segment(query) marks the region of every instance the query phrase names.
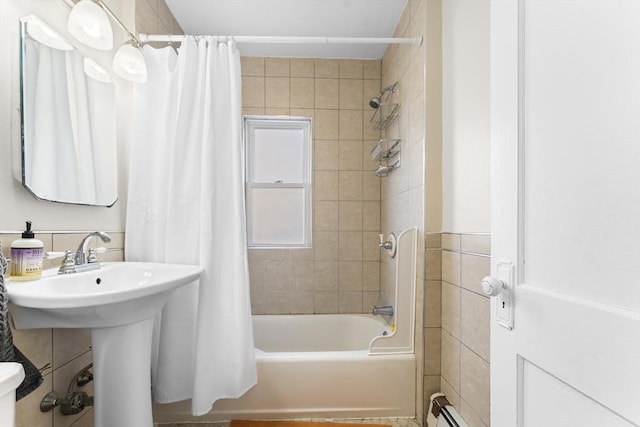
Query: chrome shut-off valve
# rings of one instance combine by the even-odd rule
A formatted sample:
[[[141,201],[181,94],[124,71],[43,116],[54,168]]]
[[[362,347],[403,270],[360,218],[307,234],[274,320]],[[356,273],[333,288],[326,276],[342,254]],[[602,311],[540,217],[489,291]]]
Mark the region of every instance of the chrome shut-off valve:
[[[390,233],[387,238],[388,240],[385,241],[384,234],[379,234],[379,241],[380,239],[379,245],[380,249],[385,249],[388,253],[391,258],[395,258],[397,247],[397,239],[394,233]]]

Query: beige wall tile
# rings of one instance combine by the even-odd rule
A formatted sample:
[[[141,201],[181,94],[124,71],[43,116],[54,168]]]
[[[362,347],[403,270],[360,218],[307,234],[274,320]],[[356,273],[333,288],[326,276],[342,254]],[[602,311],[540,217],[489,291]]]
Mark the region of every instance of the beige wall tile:
[[[363,200],[370,201],[381,201],[381,178],[374,175],[371,171],[368,171],[363,174],[363,192],[362,196]]]
[[[363,264],[359,261],[346,261],[344,262],[339,262],[339,287],[340,291],[363,291]]]
[[[424,377],[424,385],[423,383],[424,390],[423,394],[425,402],[425,409],[428,409],[429,404],[428,399],[432,394],[440,392],[440,376],[434,376],[428,375]]]
[[[319,231],[333,231],[338,230],[339,224],[339,206],[337,201],[316,201],[314,204],[314,230]]]
[[[314,59],[304,58],[290,58],[290,73],[291,77],[308,77],[313,78],[315,73],[314,71],[315,65]]]
[[[424,375],[432,375],[439,376],[441,372],[441,340],[442,328],[424,328],[424,335],[425,348],[424,359]]]
[[[290,259],[290,250],[286,249],[248,249],[248,257],[249,261],[286,261]]]
[[[339,230],[344,231],[362,231],[363,206],[361,201],[339,201]]]
[[[380,296],[379,292],[375,291],[376,292],[363,292],[363,313],[372,313],[373,307],[379,305],[379,296]]]
[[[314,121],[314,138],[320,139],[337,140],[339,137],[339,131],[338,110],[316,109],[314,113],[315,120]]]
[[[439,233],[427,233],[425,236],[425,247],[428,248],[437,248],[437,249],[441,248],[441,234]]]
[[[352,109],[361,110],[363,107],[363,80],[359,79],[347,79],[341,78],[339,82],[339,109]]]
[[[339,313],[362,313],[363,307],[362,303],[363,297],[363,292],[352,292],[348,291],[344,292],[340,291],[339,294]]]
[[[344,59],[339,61],[339,74],[340,78],[347,79],[363,79],[363,60],[358,60]]]
[[[363,232],[363,259],[369,261],[379,261],[381,252],[379,245],[379,234],[381,233],[377,232]]]
[[[264,268],[263,285],[262,289],[269,292],[286,292],[290,290],[292,286],[292,263],[289,261],[265,261]]]
[[[241,72],[242,76],[265,77],[265,58],[251,57],[241,57]]]
[[[245,115],[265,115],[265,111],[264,107],[243,107],[242,110],[242,114]]]
[[[363,201],[363,222],[362,226],[363,230],[368,231],[375,231],[379,233],[380,229],[380,203],[377,201]]]
[[[442,249],[447,249],[455,251],[460,251],[460,246],[461,238],[459,234],[443,233],[441,235],[441,241]]]
[[[335,60],[327,59],[315,59],[315,78],[339,78],[339,62]]]
[[[441,346],[442,344],[441,367],[442,377],[451,385],[454,390],[459,391],[460,389],[460,356],[460,342],[454,337],[444,330],[442,332],[442,339]]]
[[[314,291],[296,291],[292,293],[291,300],[291,313],[296,314],[313,314],[314,310]]]
[[[325,262],[320,262],[316,261],[314,264],[314,289],[317,291],[333,291],[338,289],[339,285],[339,265],[337,261]]]
[[[242,78],[242,99],[243,107],[265,107],[265,77],[260,77],[247,76]]]
[[[335,140],[316,140],[314,144],[314,154],[315,154],[313,162],[314,169],[319,170],[338,170],[339,166],[339,142]]]
[[[265,64],[265,72],[267,77],[289,77],[290,73],[289,66],[289,58],[279,58],[267,57]]]
[[[314,79],[310,78],[290,78],[290,107],[295,108],[314,108],[315,102],[314,98],[315,96],[315,86]]]
[[[363,139],[363,123],[361,117],[362,115],[361,110],[340,110],[339,115],[339,139],[342,140],[346,139],[361,140]]]
[[[461,254],[461,286],[471,291],[482,295],[482,290],[481,286],[482,278],[490,274],[490,257]]]
[[[274,292],[264,291],[256,292],[252,291],[252,296],[251,301],[253,314],[288,314],[290,311],[290,292]]]
[[[339,304],[338,294],[337,290],[332,292],[316,292],[314,302],[315,309],[315,313],[322,314],[338,314]]]
[[[53,391],[53,375],[50,373],[43,377],[43,383],[34,391],[16,403],[16,427],[49,427],[53,426],[53,415],[54,411],[44,413],[39,410],[39,406],[41,401],[48,392]],[[66,390],[66,385],[64,390]]]
[[[339,143],[339,170],[362,170],[362,159],[363,157],[362,152],[363,148],[361,140],[341,140]]]
[[[291,115],[290,113],[290,109],[286,107],[268,107],[264,109],[267,116],[287,116]]]
[[[461,349],[460,386],[460,395],[461,399],[468,403],[469,407],[476,413],[485,424],[489,424],[490,412],[490,404],[489,400],[490,396],[490,382],[489,363],[481,358],[463,345]]]
[[[313,189],[313,193],[315,200],[338,200],[339,192],[339,171],[315,171],[314,176]]]
[[[339,200],[350,200],[354,201],[363,199],[363,173],[360,171],[339,171]]]
[[[461,237],[461,251],[490,255],[491,253],[491,235],[475,235],[463,234]]]
[[[442,276],[442,251],[438,250],[428,250],[425,252],[426,264],[426,280],[441,280]]]
[[[293,283],[292,290],[296,292],[309,291],[314,291],[314,261],[300,261],[292,263],[293,275]],[[310,299],[313,301],[313,298]]]
[[[136,31],[151,34],[158,34],[160,31],[160,21],[157,15],[156,8],[156,2],[148,0],[135,1],[135,12],[136,16],[135,19]]]
[[[313,248],[292,248],[290,251],[290,260],[295,262],[304,261],[314,261],[314,252]]]
[[[461,297],[460,292],[460,287],[443,282],[442,283],[442,328],[444,329],[457,339],[460,339],[460,320],[461,316],[460,309],[460,301]]]
[[[289,108],[289,79],[282,77],[265,77],[266,92],[265,105],[268,108]]]
[[[380,291],[380,261],[363,261],[363,291]]]
[[[345,232],[339,232],[339,259],[342,261],[362,261],[363,257],[362,236],[362,232],[343,231]]]
[[[462,288],[461,295],[461,319],[460,317],[461,333],[460,338],[462,343],[481,357],[486,361],[490,361],[490,307],[489,298],[473,293]]]
[[[441,287],[442,289],[441,281],[427,280],[425,284],[424,320],[424,327],[441,327],[441,314],[442,306]]]
[[[315,108],[320,109],[339,109],[339,79],[315,79]]]
[[[381,77],[381,60],[363,60],[363,79],[375,79],[379,80]]]
[[[460,253],[442,250],[442,280],[458,286],[460,285]]]
[[[52,356],[53,369],[56,369],[73,359],[87,352],[91,349],[91,333],[90,329],[53,329],[53,358]]]
[[[466,401],[460,399],[459,405],[457,409],[458,409],[460,415],[470,427],[488,427],[488,424],[485,424],[480,418],[473,410]]]
[[[51,329],[17,329],[11,328],[14,345],[39,369],[41,369],[48,365],[50,366],[41,372],[46,375],[52,371],[53,350],[53,338]]]
[[[314,261],[338,261],[338,253],[339,233],[336,231],[316,231],[314,234]]]
[[[160,21],[166,32],[172,31],[173,27],[174,18],[172,12],[168,7],[164,0],[157,0],[156,7],[157,14]]]
[[[440,389],[442,393],[444,393],[451,404],[457,409],[459,409],[460,399],[458,390],[457,390],[442,377],[441,378]]]

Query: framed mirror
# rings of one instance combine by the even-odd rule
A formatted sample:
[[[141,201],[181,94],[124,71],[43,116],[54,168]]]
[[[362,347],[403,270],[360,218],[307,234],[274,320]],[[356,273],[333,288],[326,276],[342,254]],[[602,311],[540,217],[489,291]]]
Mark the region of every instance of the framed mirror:
[[[117,201],[118,172],[117,167],[116,115],[115,92],[110,74],[94,60],[86,55],[36,16],[28,16],[20,19],[21,30],[20,71],[22,136],[22,182],[25,188],[38,199],[84,205],[111,206]]]

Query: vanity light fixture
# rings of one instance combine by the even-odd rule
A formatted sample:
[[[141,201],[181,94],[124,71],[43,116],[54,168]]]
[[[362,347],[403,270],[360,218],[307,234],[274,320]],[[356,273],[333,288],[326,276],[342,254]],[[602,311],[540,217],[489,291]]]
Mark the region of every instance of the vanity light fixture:
[[[128,30],[120,20],[102,0],[79,0],[73,7],[69,16],[68,25],[68,30],[75,38],[91,47],[101,50],[111,50],[113,46],[113,34],[111,25],[109,21],[109,17],[126,32],[128,39],[115,53],[112,66],[114,73],[124,79],[136,83],[146,82],[147,76],[147,65],[140,50],[142,45],[135,35]]]
[[[94,49],[106,51],[113,49],[113,31],[106,12],[103,7],[92,0],[80,0],[75,4],[70,13],[68,20],[67,26],[69,33],[79,41]]]
[[[113,59],[113,63],[112,67],[115,74],[122,78],[135,83],[141,83],[146,81],[147,77],[147,69],[145,60],[140,49],[140,45],[135,38],[130,38],[129,41],[125,42],[117,51]]]

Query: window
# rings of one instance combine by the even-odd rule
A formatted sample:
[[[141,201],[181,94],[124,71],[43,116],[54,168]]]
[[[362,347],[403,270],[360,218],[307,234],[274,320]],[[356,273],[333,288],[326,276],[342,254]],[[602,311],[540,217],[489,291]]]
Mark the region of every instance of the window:
[[[246,199],[248,242],[248,247],[311,247],[311,118],[244,116],[244,133],[246,160]]]

